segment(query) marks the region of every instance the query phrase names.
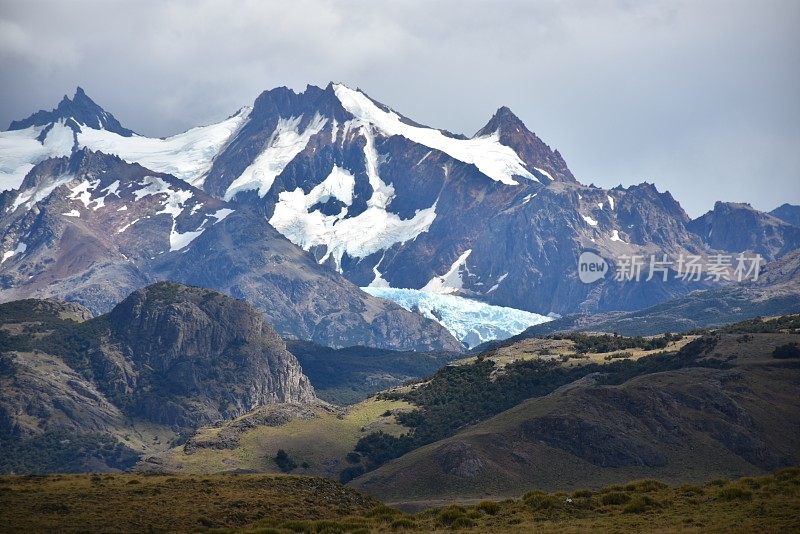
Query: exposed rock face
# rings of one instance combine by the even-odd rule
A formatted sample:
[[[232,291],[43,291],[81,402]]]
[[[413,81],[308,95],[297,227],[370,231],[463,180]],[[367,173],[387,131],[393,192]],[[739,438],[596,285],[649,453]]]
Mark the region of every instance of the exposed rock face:
[[[165,425],[194,426],[216,420],[235,417],[264,404],[280,402],[306,402],[314,399],[313,390],[295,358],[287,350],[281,338],[250,305],[208,290],[167,283],[159,283],[135,292],[108,314],[109,339],[100,349],[106,359],[115,363],[120,355],[125,359],[102,378],[106,389],[115,395],[127,397],[136,415]]]
[[[122,433],[135,419],[179,430],[236,417],[258,407],[275,403],[303,403],[315,400],[314,391],[296,359],[287,350],[283,341],[258,312],[248,304],[213,291],[168,283],[158,283],[135,292],[108,314],[79,323],[72,319],[86,317],[85,310],[68,303],[28,300],[0,305],[3,397],[0,401],[0,436],[22,436],[53,431]]]
[[[105,313],[132,291],[162,278],[217,289],[239,298],[246,298],[267,314],[267,318],[281,334],[333,346],[365,345],[406,350],[461,350],[461,346],[440,324],[368,295],[337,273],[317,264],[308,254],[285,239],[256,211],[236,207],[213,197],[172,176],[154,172],[112,156],[82,148],[68,157],[49,159],[34,167],[18,190],[0,194],[0,207],[11,211],[0,220],[0,244],[5,252],[0,268],[0,302],[29,297],[70,299],[83,303],[95,313]]]
[[[40,136],[42,140],[47,136],[47,127],[56,121],[61,121],[74,131],[80,131],[81,125],[96,129],[104,129],[126,137],[133,135],[132,131],[123,127],[115,117],[104,110],[86,95],[82,88],[78,86],[72,100],[65,95],[57,107],[50,111],[41,110],[22,120],[12,121],[8,130],[19,130],[34,126],[46,126]]]
[[[30,136],[43,129],[42,152],[55,155],[88,146],[118,152],[127,162],[142,161],[155,171],[176,173],[188,182],[169,185],[178,195],[170,205],[157,195],[136,197],[154,208],[132,226],[119,233],[133,218],[94,204],[108,185],[102,175],[82,174],[77,179],[101,182],[75,194],[58,214],[79,212],[80,220],[68,225],[70,243],[87,243],[67,256],[84,258],[93,270],[78,275],[68,264],[41,287],[55,287],[60,297],[75,289],[76,299],[88,294],[99,300],[104,293],[102,279],[117,278],[129,289],[153,281],[149,262],[158,264],[159,273],[170,273],[169,261],[185,253],[211,260],[193,243],[222,223],[217,210],[251,210],[324,266],[359,286],[429,289],[447,278],[442,290],[497,305],[508,306],[542,314],[637,310],[709,287],[710,283],[677,281],[621,284],[607,279],[590,285],[579,282],[576,259],[583,249],[593,249],[613,263],[621,256],[654,257],[751,251],[773,259],[799,247],[798,227],[743,206],[722,203],[718,210],[692,222],[674,198],[650,184],[604,189],[578,183],[558,150],[553,150],[504,106],[472,138],[420,125],[359,91],[334,83],[323,88],[309,86],[300,94],[284,87],[263,92],[252,106],[221,122],[167,139],[141,139],[142,143],[122,142],[109,116],[80,91],[52,112],[42,112],[13,126],[35,125]],[[405,331],[380,344],[380,332],[399,328],[389,308],[378,313],[379,325],[357,324],[354,338],[340,339],[339,318],[326,320],[330,303],[321,303],[319,315],[300,303],[301,325],[284,333],[310,336],[323,344],[376,343],[398,349],[429,348],[437,337],[436,324],[412,333],[424,341],[395,345]],[[2,237],[2,254],[12,254],[0,270],[29,252],[17,251],[23,242],[10,226],[22,204],[16,190],[0,198],[3,208],[18,207],[0,220],[12,233]],[[252,298],[258,291],[256,277],[219,276],[202,283]],[[15,184],[28,165],[42,160],[35,153],[8,164],[7,182]],[[376,305],[348,295],[348,321]],[[26,177],[23,189],[36,192],[48,181],[35,176]],[[95,219],[112,232],[104,237],[83,227]],[[12,275],[8,285],[35,284],[21,273]],[[216,200],[216,212],[193,211],[198,204],[211,207]],[[304,290],[287,300],[303,303]],[[40,262],[58,262],[54,257],[41,257]],[[130,264],[119,261],[119,253],[132,260]],[[59,173],[42,166],[43,175]],[[105,194],[107,207],[115,195]],[[335,288],[325,292],[340,298]],[[172,270],[185,273],[185,264]]]
[[[442,471],[449,474],[457,477],[474,479],[484,470],[485,466],[483,461],[475,452],[470,444],[466,442],[457,441],[457,442],[447,444],[437,451],[436,455],[436,459]]]
[[[718,250],[737,252],[752,251],[760,254],[768,260],[777,258],[800,247],[800,228],[784,221],[775,216],[755,210],[749,204],[717,202],[713,210],[689,223],[689,229],[698,235],[711,247]]]
[[[336,84],[323,89],[311,86],[300,94],[282,87],[261,93],[244,125],[215,159],[203,186],[207,192],[262,211],[280,232],[359,286],[387,284],[399,288],[423,289],[435,278],[452,271],[450,291],[489,302],[539,313],[636,309],[705,287],[705,283],[621,284],[605,281],[589,287],[577,278],[577,258],[583,248],[597,249],[606,256],[695,253],[709,250],[700,238],[687,230],[689,218],[669,193],[661,193],[651,184],[608,190],[578,184],[561,155],[548,146],[507,108],[500,108],[485,127],[471,138],[421,126],[361,93]],[[289,161],[271,168],[258,158],[285,145],[275,140],[297,141]],[[347,227],[372,229],[379,237],[356,231],[340,238],[335,232]],[[480,159],[494,151],[505,156],[495,168]]]
[[[780,219],[789,224],[796,226],[800,226],[800,206],[799,206],[786,203],[768,213],[771,215]]]
[[[264,218],[249,210],[239,210],[207,231],[183,254],[160,260],[155,270],[159,277],[220,290],[238,298],[243,298],[262,310],[272,325],[283,334],[297,339],[312,340],[328,346],[339,347],[359,345],[383,348],[401,348],[407,350],[462,350],[462,345],[437,323],[406,310],[395,304],[367,295],[334,271],[319,266],[312,257],[282,237]]]

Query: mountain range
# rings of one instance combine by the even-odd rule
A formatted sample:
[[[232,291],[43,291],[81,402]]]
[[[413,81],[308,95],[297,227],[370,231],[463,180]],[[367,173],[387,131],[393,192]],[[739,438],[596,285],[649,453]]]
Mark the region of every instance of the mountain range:
[[[767,215],[745,204],[717,203],[712,211],[692,221],[672,196],[649,183],[608,189],[580,184],[559,152],[550,148],[505,106],[471,137],[416,123],[357,89],[333,83],[296,92],[284,87],[263,92],[253,103],[221,122],[165,138],[149,138],[132,132],[79,89],[51,111],[38,111],[0,133],[0,211],[0,300],[50,296],[83,303],[95,313],[105,313],[130,292],[156,280],[172,280],[216,289],[255,304],[282,335],[335,347],[358,345],[405,350],[457,350],[511,335],[558,315],[634,312],[700,291],[731,286],[725,279],[682,280],[675,276],[638,283],[605,278],[589,285],[579,281],[576,258],[589,248],[608,260],[611,271],[623,256],[668,256],[755,253],[775,262],[800,247],[797,207],[786,205]],[[467,318],[462,317],[475,302],[483,306]]]

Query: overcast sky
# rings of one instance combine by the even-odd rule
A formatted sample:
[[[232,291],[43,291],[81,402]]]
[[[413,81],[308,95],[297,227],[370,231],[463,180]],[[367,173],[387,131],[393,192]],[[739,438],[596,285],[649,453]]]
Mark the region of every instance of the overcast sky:
[[[222,119],[251,102],[263,90],[284,84],[296,90],[337,80],[364,89],[369,95],[421,123],[471,135],[502,105],[507,105],[543,140],[560,151],[580,181],[605,186],[651,181],[672,193],[693,217],[713,207],[714,200],[745,201],[767,211],[784,202],[800,202],[800,0],[709,1],[550,1],[526,2],[294,0],[290,2],[88,1],[0,1],[1,127],[40,108],[50,109],[78,85],[126,126],[142,134],[163,136]]]

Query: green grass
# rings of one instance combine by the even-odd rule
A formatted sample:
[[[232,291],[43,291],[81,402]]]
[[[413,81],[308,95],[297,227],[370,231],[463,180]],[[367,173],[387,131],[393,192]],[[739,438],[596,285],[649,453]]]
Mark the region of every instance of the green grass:
[[[280,471],[274,460],[279,449],[283,449],[298,466],[291,472],[302,474],[321,476],[337,479],[341,470],[358,463],[347,458],[361,438],[376,429],[392,435],[399,435],[409,430],[397,424],[394,416],[383,416],[387,411],[410,410],[412,406],[402,401],[379,399],[369,399],[349,408],[343,413],[329,411],[319,408],[315,409],[315,417],[310,419],[297,418],[279,426],[258,426],[241,433],[238,446],[232,449],[201,448],[190,454],[186,453],[182,446],[173,449],[163,456],[169,467],[184,473],[198,474],[230,471],[234,469],[273,472]],[[201,440],[214,438],[222,428],[207,427],[201,429],[196,437]],[[302,463],[307,463],[309,467],[304,469]]]

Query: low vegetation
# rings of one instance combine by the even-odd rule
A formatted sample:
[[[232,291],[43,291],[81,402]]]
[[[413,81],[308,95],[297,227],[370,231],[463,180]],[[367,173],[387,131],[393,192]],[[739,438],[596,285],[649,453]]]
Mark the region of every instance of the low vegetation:
[[[636,336],[631,337],[614,334],[599,334],[571,333],[560,335],[548,336],[553,339],[566,339],[574,342],[576,354],[595,353],[606,353],[637,348],[645,351],[664,349],[672,342],[682,340],[682,335],[675,335],[668,333],[661,336],[648,337]]]
[[[81,472],[92,468],[94,464],[111,466],[118,469],[129,469],[137,462],[139,457],[137,453],[108,434],[89,433],[83,434],[49,432],[24,439],[0,437],[0,473],[26,473],[37,474],[53,472]]]
[[[772,354],[774,358],[781,359],[796,359],[800,358],[800,345],[797,343],[789,343],[782,345],[775,348]]]
[[[800,314],[785,315],[774,317],[759,317],[735,323],[715,329],[713,331],[721,333],[800,333]],[[708,329],[699,329],[691,333],[708,333],[712,330]]]
[[[363,437],[354,448],[364,460],[360,465],[348,467],[341,475],[341,481],[346,482],[412,450],[455,434],[460,429],[484,420],[512,407],[527,399],[546,395],[558,388],[593,373],[604,373],[600,383],[619,384],[639,375],[682,368],[689,365],[713,367],[726,366],[725,362],[714,359],[700,359],[718,343],[715,336],[705,336],[692,341],[676,353],[660,353],[635,360],[620,358],[602,364],[592,363],[576,366],[566,366],[554,360],[528,360],[514,362],[504,366],[500,373],[492,360],[480,358],[470,364],[445,367],[425,382],[415,387],[383,394],[386,399],[404,401],[417,406],[418,410],[397,414],[398,422],[413,429],[408,435],[394,436],[378,432]]]
[[[592,531],[608,532],[625,530],[670,531],[687,529],[718,532],[793,531],[800,529],[800,468],[788,468],[769,476],[732,481],[716,480],[703,485],[668,486],[656,480],[645,480],[594,490],[577,490],[570,494],[532,491],[520,498],[432,508],[416,514],[407,514],[326,479],[277,475],[152,476],[130,475],[56,475],[44,477],[0,477],[0,532],[36,532],[57,530],[61,532],[106,531],[132,532],[153,531],[200,531],[212,529],[282,533],[441,532],[449,531],[502,532],[535,531],[539,532]]]

